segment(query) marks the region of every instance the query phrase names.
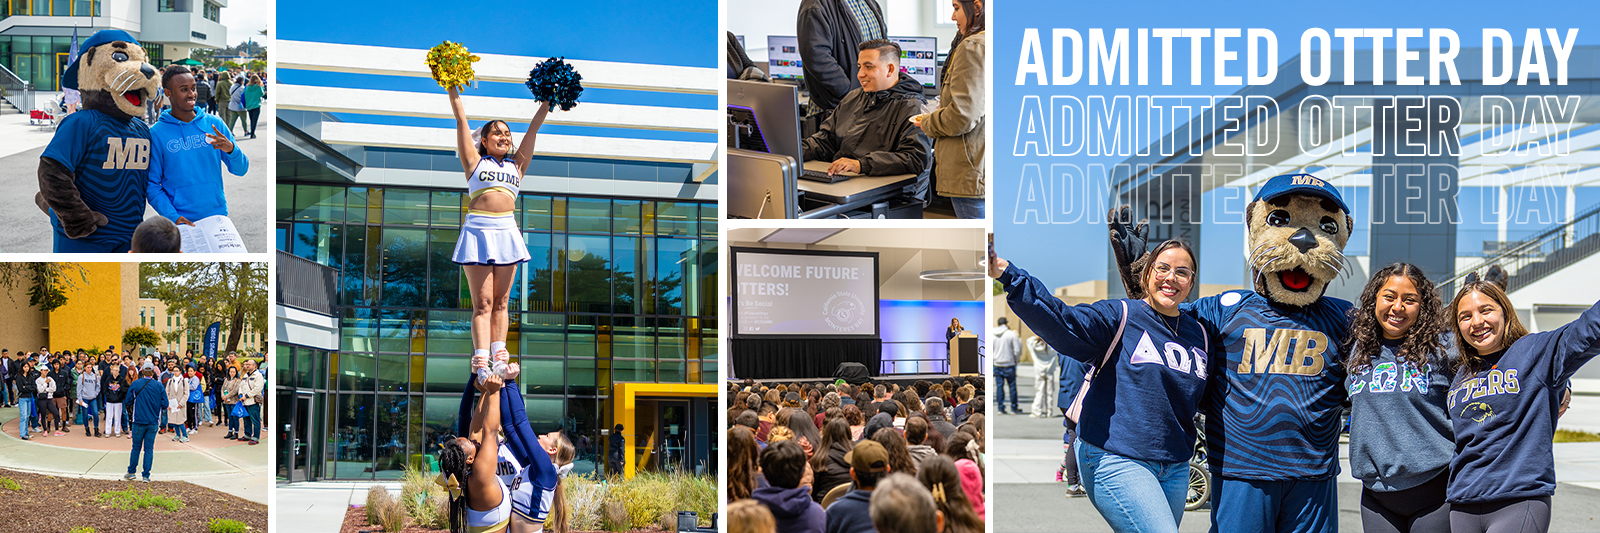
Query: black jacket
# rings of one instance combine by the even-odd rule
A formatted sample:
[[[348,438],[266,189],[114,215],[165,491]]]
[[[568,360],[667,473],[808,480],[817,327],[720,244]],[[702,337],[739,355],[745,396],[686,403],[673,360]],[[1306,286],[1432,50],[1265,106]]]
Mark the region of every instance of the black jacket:
[[[27,375],[19,377],[17,382],[19,395],[31,398],[35,397],[37,393],[36,379],[41,375],[37,370],[28,371]]]
[[[56,396],[71,399],[76,399],[76,381],[72,373],[72,369],[64,364],[60,364],[53,369],[52,374],[57,386]]]
[[[850,445],[842,442],[833,444],[827,451],[818,451],[814,453],[826,453],[828,458],[824,469],[814,469],[813,475],[814,477],[812,497],[814,501],[821,502],[828,492],[837,486],[851,482],[850,473],[851,466],[845,459],[846,454],[850,452]]]
[[[127,380],[127,373],[121,369],[121,366],[113,366],[106,373],[102,375],[102,394],[101,398],[108,404],[119,404],[124,402],[127,392],[127,388],[129,384]]]
[[[910,117],[919,114],[924,101],[923,86],[908,74],[901,72],[897,84],[888,90],[868,93],[858,88],[846,94],[833,114],[820,125],[817,132],[802,142],[804,160],[830,161],[842,158],[859,159],[862,174],[873,176],[904,174],[918,174],[914,190],[916,198],[927,204],[931,158],[932,141],[922,130],[909,121]]]
[[[805,82],[810,94],[810,102],[825,110],[835,109],[846,94],[861,86],[855,76],[858,47],[861,42],[861,31],[842,0],[802,0],[798,13],[797,32],[801,61]],[[881,8],[876,0],[862,0],[870,7],[880,29],[888,31]]]

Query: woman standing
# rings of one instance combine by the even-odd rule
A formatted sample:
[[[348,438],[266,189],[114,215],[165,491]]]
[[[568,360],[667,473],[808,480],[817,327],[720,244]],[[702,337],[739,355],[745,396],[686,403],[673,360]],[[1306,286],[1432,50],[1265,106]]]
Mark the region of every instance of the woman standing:
[[[1550,500],[1556,488],[1553,449],[1556,412],[1563,386],[1583,364],[1600,354],[1600,303],[1583,312],[1576,320],[1553,330],[1532,334],[1522,325],[1502,286],[1495,281],[1468,281],[1447,308],[1455,322],[1456,339],[1462,359],[1449,393],[1448,404],[1455,437],[1455,450],[1447,492],[1452,532],[1548,532],[1551,516]]]
[[[207,374],[206,396],[208,405],[211,411],[211,427],[225,425],[225,420],[222,409],[221,392],[227,375],[226,365],[219,361],[215,361],[209,365],[209,370]]]
[[[40,422],[43,427],[41,436],[50,433],[53,427],[55,429],[53,436],[64,436],[64,425],[58,405],[55,401],[57,394],[57,383],[50,372],[39,373],[35,380],[36,402],[38,406]],[[52,424],[49,417],[54,417],[54,427]]]
[[[498,362],[509,355],[505,348],[509,322],[507,308],[510,289],[517,265],[530,259],[523,237],[518,228],[515,213],[521,180],[532,158],[536,135],[550,108],[550,102],[542,102],[520,144],[513,153],[511,130],[504,120],[491,120],[476,130],[469,129],[463,102],[456,86],[447,91],[456,123],[458,156],[467,179],[469,209],[454,252],[453,261],[464,269],[472,297],[472,330],[474,367],[488,368],[491,354]]]
[[[1079,440],[1073,444],[1087,496],[1115,531],[1176,532],[1183,515],[1196,433],[1193,420],[1206,386],[1209,344],[1205,330],[1193,317],[1180,313],[1179,304],[1187,299],[1197,280],[1196,260],[1191,248],[1182,241],[1168,239],[1133,265],[1140,284],[1127,290],[1132,298],[1069,306],[1057,299],[1044,283],[989,251],[989,271],[1005,287],[1009,307],[1039,336],[1063,355],[1098,367],[1086,393],[1080,391],[1081,413],[1067,409],[1069,417],[1077,416]],[[961,440],[960,430],[949,446],[953,451]]]
[[[234,406],[239,402],[239,392],[241,381],[238,367],[228,365],[227,370],[228,374],[222,385],[222,396],[223,412],[226,417],[228,434],[223,438],[236,441],[239,437],[239,419],[232,414]]]
[[[248,79],[248,84],[244,90],[244,107],[248,117],[248,128],[247,133],[251,139],[257,138],[256,132],[262,104],[265,94],[265,89],[258,74],[250,73]]]
[[[79,417],[82,421],[86,436],[100,437],[100,414],[99,406],[101,389],[100,376],[97,367],[86,358],[79,365],[79,376],[76,386],[78,399],[85,405],[79,409]]]
[[[106,416],[103,436],[113,438],[122,435],[124,401],[126,397],[126,389],[128,385],[126,368],[118,363],[107,366],[103,380],[103,391],[102,395],[106,406]]]
[[[951,318],[951,324],[947,327],[946,338],[947,343],[956,336],[963,331],[965,331],[961,325],[958,318]]]
[[[1457,357],[1448,333],[1444,310],[1435,287],[1416,266],[1398,262],[1375,273],[1362,292],[1352,322],[1349,349],[1347,390],[1351,401],[1350,432],[1351,474],[1362,481],[1361,511],[1363,528],[1368,532],[1450,532],[1449,508],[1445,500],[1449,461],[1455,447],[1446,402]]]
[[[197,431],[201,420],[200,415],[203,409],[203,385],[204,381],[200,376],[198,368],[188,367],[185,372],[188,389],[188,393],[185,406],[186,410],[186,421],[190,432]]]
[[[165,384],[165,390],[168,400],[169,406],[167,410],[168,417],[167,422],[173,433],[172,440],[180,442],[188,442],[187,411],[186,406],[189,395],[189,385],[185,375],[179,371],[175,358],[174,359],[168,361],[168,370],[172,374]]]
[[[984,73],[986,38],[983,0],[950,0],[953,8],[951,20],[957,24],[958,31],[941,74],[941,93],[937,109],[915,121],[934,141],[936,190],[939,195],[949,197],[958,219],[985,219],[985,178],[984,171],[986,94],[984,88]]]

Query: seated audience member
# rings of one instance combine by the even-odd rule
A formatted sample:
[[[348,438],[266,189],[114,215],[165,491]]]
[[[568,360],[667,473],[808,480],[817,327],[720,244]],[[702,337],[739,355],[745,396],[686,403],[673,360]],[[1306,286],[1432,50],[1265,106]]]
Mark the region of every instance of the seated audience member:
[[[729,504],[727,511],[729,519],[728,528],[728,533],[776,533],[776,526],[774,517],[770,511],[759,502],[749,499],[740,499]]]
[[[850,476],[853,481],[853,488],[826,507],[826,533],[866,533],[874,531],[870,510],[870,498],[879,479],[888,474],[890,470],[887,453],[882,445],[872,440],[865,440],[855,445],[847,458],[850,463]]]
[[[944,515],[939,511],[929,490],[911,476],[903,473],[891,473],[880,481],[870,499],[870,513],[874,527],[880,533],[937,533],[943,529]]]
[[[817,132],[803,141],[802,150],[805,161],[830,161],[829,174],[856,173],[869,176],[915,174],[919,176],[915,192],[918,199],[926,200],[931,163],[931,139],[908,120],[920,113],[924,102],[921,83],[899,69],[901,49],[889,40],[879,39],[862,43],[857,66],[857,76],[863,86],[849,92],[832,115],[820,125]]]
[[[793,440],[774,441],[761,453],[759,462],[762,474],[770,485],[758,488],[752,494],[752,498],[766,506],[776,520],[778,533],[822,533],[826,524],[826,517],[821,507],[811,497],[810,487],[802,484],[808,465],[805,451]]]
[[[181,235],[176,225],[170,220],[162,216],[159,215],[146,219],[137,227],[132,238],[130,253],[181,253]]]
[[[929,433],[929,425],[927,419],[920,417],[913,417],[908,419],[906,423],[904,436],[908,444],[908,451],[914,464],[920,468],[920,464],[926,459],[938,454],[937,450],[925,444],[926,437]]]

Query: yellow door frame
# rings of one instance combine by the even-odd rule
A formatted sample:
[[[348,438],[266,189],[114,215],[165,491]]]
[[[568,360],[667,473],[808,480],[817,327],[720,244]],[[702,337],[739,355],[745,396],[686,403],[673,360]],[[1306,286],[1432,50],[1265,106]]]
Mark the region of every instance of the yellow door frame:
[[[704,398],[715,399],[720,388],[715,384],[669,384],[647,383],[614,383],[613,388],[613,424],[624,423],[624,473],[626,478],[631,479],[636,475],[635,455],[634,451],[638,436],[636,432],[638,424],[634,423],[636,415],[637,401],[638,397],[661,398]]]

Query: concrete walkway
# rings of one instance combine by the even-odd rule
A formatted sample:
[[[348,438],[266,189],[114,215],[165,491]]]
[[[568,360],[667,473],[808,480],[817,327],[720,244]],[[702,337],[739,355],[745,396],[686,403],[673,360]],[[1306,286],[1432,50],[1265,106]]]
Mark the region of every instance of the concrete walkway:
[[[152,470],[152,479],[160,481],[185,481],[268,505],[271,458],[268,445],[248,446],[199,447],[188,444],[172,442],[168,436],[163,435],[156,437],[157,445]],[[125,444],[121,449],[101,450],[67,447],[50,444],[53,438],[65,441],[67,437],[50,437],[25,441],[18,439],[14,431],[0,432],[0,468],[56,476],[97,479],[120,479],[126,472],[130,456],[131,440],[119,439]],[[18,408],[0,408],[0,422],[13,429],[18,418]],[[225,431],[218,428],[205,428],[219,438]]]
[[[994,485],[990,503],[1005,512],[992,514],[994,533],[1039,532],[1102,532],[1111,530],[1086,498],[1064,498],[1064,484],[1055,483],[1055,473],[1062,460],[1062,418],[1035,419],[1025,415],[994,415],[990,439],[991,461],[988,471]],[[1552,532],[1600,532],[1600,474],[1600,443],[1567,443],[1554,445],[1558,486],[1553,502]],[[1358,532],[1362,530],[1359,509],[1361,483],[1350,475],[1348,444],[1340,446],[1341,475],[1337,478],[1339,494],[1339,532]],[[1579,391],[1559,425],[1563,428],[1600,431],[1600,397],[1583,393],[1590,383],[1575,379],[1574,388]],[[1024,412],[1034,396],[1032,365],[1018,365],[1018,391]],[[1185,513],[1179,531],[1207,532],[1211,515],[1205,509]],[[1585,369],[1579,376],[1600,371],[1600,364],[1593,370]],[[1600,391],[1600,381],[1595,381],[1595,390]]]
[[[385,487],[393,495],[399,496],[400,483],[342,482],[311,482],[307,483],[279,483],[275,489],[275,501],[272,508],[275,518],[274,529],[302,533],[338,532],[342,526],[345,514],[349,506],[364,504],[369,487],[376,485]]]

